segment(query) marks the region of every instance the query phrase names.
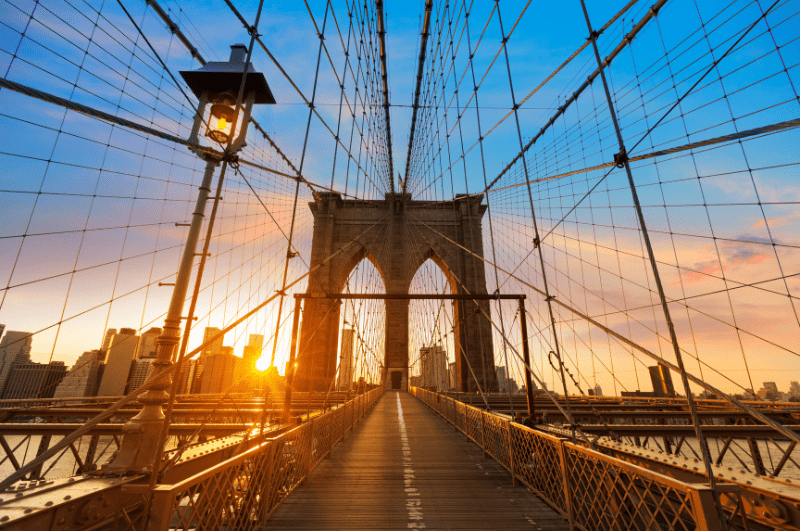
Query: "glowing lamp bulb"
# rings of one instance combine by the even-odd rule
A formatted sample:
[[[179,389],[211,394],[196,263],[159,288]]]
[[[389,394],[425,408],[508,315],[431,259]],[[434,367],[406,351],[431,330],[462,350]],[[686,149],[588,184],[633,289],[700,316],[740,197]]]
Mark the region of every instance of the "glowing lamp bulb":
[[[217,126],[219,130],[224,130],[227,126],[227,121],[225,117],[220,117]]]

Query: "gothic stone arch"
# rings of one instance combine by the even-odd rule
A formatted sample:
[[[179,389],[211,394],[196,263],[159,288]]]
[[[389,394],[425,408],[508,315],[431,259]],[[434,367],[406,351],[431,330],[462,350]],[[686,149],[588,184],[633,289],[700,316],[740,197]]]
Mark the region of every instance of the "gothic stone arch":
[[[341,293],[350,272],[364,258],[371,260],[381,275],[387,293],[407,294],[414,274],[429,257],[442,269],[455,293],[486,293],[484,263],[463,250],[459,245],[483,257],[481,221],[487,206],[481,204],[482,196],[465,197],[459,194],[454,201],[440,202],[412,201],[409,194],[386,194],[384,201],[343,200],[338,193],[321,193],[315,202],[309,203],[314,219],[310,268],[320,267],[309,278],[308,294]],[[340,301],[327,299],[305,299],[300,330],[296,389],[326,391],[336,371],[340,313]],[[475,390],[472,371],[483,389],[497,389],[493,352],[491,325],[471,301],[454,302],[454,308],[457,388],[461,391]],[[402,389],[407,389],[409,363],[408,348],[408,300],[386,300],[386,347],[383,379],[390,388],[392,372],[402,372]],[[482,301],[481,310],[490,317],[490,302]]]

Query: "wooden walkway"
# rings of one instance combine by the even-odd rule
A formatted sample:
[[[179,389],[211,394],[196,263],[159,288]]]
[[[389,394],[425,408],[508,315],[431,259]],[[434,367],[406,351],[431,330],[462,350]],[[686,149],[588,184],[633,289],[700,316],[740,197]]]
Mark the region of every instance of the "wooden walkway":
[[[509,474],[493,460],[484,458],[482,450],[414,397],[404,392],[386,392],[375,406],[333,451],[331,458],[323,461],[312,473],[308,485],[299,487],[278,509],[269,521],[267,530],[377,530],[400,529],[457,530],[568,530],[568,525],[562,517],[524,487],[512,487]]]

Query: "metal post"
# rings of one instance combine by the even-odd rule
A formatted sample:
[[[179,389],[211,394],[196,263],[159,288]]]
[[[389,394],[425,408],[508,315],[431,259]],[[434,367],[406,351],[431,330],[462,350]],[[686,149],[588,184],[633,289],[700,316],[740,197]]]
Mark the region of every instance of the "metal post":
[[[169,399],[166,390],[170,388],[172,377],[168,374],[163,374],[154,385],[138,399],[143,405],[142,411],[126,423],[123,429],[123,437],[117,457],[104,471],[110,473],[132,470],[140,471],[144,469],[152,471],[154,465],[153,461],[158,452],[162,425],[165,419],[162,407]],[[157,340],[157,356],[153,364],[153,374],[160,374],[171,365],[174,352],[180,341],[181,324],[183,307],[191,278],[193,265],[212,181],[218,161],[208,157],[203,179],[200,187],[186,244],[184,248],[162,334]]]
[[[515,472],[514,445],[512,433],[512,425],[511,421],[506,421],[505,424],[507,432],[508,438],[508,446],[509,466],[512,478],[512,486],[516,487],[518,483]]]
[[[568,457],[566,449],[564,445],[564,441],[560,440],[556,446],[558,453],[564,499],[564,508],[567,518],[570,531],[575,529],[573,512],[572,493],[572,488],[568,466]]]
[[[295,355],[297,343],[298,331],[302,299],[296,296],[292,330],[292,336],[290,348],[289,359],[285,372],[286,376],[286,385],[284,405],[284,412],[283,419],[284,423],[288,422],[291,412],[291,406],[292,396],[295,374]]]
[[[526,366],[525,375],[527,401],[528,415],[532,421],[535,411],[534,396],[532,387],[533,385],[529,367],[532,367],[530,359],[525,307],[524,298],[520,297],[518,301],[520,316],[520,324],[522,340],[523,358]]]

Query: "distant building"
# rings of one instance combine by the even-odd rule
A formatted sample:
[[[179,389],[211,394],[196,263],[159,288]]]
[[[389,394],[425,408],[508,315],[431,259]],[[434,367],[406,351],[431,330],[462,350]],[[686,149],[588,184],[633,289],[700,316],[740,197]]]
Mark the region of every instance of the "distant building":
[[[203,348],[202,353],[206,355],[220,354],[222,350],[224,337],[222,336],[216,339],[210,344]],[[206,327],[204,332],[203,343],[204,344],[222,331],[218,328],[214,327]]]
[[[98,396],[119,396],[123,394],[128,384],[134,358],[139,342],[139,337],[132,328],[121,328],[118,333],[112,336],[105,358],[105,369],[98,392]]]
[[[781,394],[778,390],[775,382],[763,382],[763,388],[760,389],[757,394],[760,398],[768,400],[777,400],[781,399]]]
[[[134,391],[143,385],[153,370],[152,359],[138,359],[133,361],[131,371],[127,393]]]
[[[498,391],[502,393],[516,393],[519,389],[518,385],[514,379],[508,377],[505,366],[500,366],[496,368],[496,372],[498,385]],[[534,383],[534,390],[536,387]]]
[[[204,394],[214,394],[226,392],[230,390],[236,370],[236,365],[239,359],[231,353],[233,347],[223,347],[221,353],[201,356],[200,361],[203,367],[202,380],[200,392]]]
[[[789,389],[789,395],[793,397],[800,397],[800,382],[796,381],[791,381]]]
[[[96,393],[99,382],[100,369],[102,365],[105,354],[100,349],[85,352],[77,359],[75,363],[69,370],[57,387],[53,395],[54,398],[76,398],[92,396]]]
[[[654,392],[649,392],[636,390],[634,391],[621,391],[621,397],[655,397]]]
[[[422,368],[421,372],[422,380],[422,387],[434,390],[444,390],[449,387],[448,383],[447,363],[446,354],[441,345],[432,345],[434,346],[420,348],[420,357]]]
[[[185,360],[181,368],[180,376],[180,380],[177,391],[178,394],[189,394],[194,392],[194,384],[197,376],[199,364],[197,359],[192,359],[190,360]]]
[[[498,385],[498,392],[507,392],[507,381],[506,370],[505,366],[496,366],[496,377]]]
[[[353,383],[354,371],[353,356],[354,348],[355,330],[351,329],[342,329],[341,334],[341,340],[340,357],[337,381],[337,391],[350,391]]]
[[[675,397],[676,395],[670,371],[666,366],[659,364],[660,365],[648,367],[649,372],[653,388],[653,396],[658,397]]]
[[[264,336],[260,334],[250,334],[249,337],[248,346],[257,347],[260,351],[263,347]]]
[[[148,330],[142,334],[139,340],[137,350],[135,356],[136,360],[150,359],[154,359],[157,357],[156,342],[162,333],[162,329],[154,327]]]
[[[29,362],[23,363],[13,363],[10,372],[7,384],[2,396],[3,399],[53,398],[56,387],[66,374],[67,370],[63,361],[57,361],[46,364]]]
[[[111,344],[111,339],[112,341],[113,336],[117,334],[117,329],[112,328],[107,329],[100,351],[107,352]]]
[[[595,396],[602,396],[603,394],[601,386],[599,384],[594,386],[594,392]]]
[[[451,362],[448,367],[448,389],[457,389],[457,366],[456,362]]]
[[[2,394],[10,375],[11,370],[13,363],[29,363],[32,346],[32,334],[28,332],[16,331],[7,331],[0,341],[0,394]]]
[[[244,348],[242,359],[236,363],[236,371],[234,378],[238,389],[245,392],[250,391],[256,388],[258,384],[257,378],[258,372],[256,368],[256,363],[262,354],[263,344],[263,335],[255,334],[250,334],[248,344]]]

